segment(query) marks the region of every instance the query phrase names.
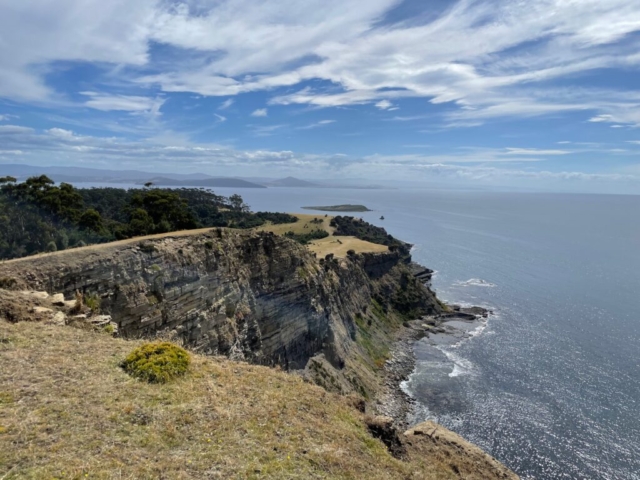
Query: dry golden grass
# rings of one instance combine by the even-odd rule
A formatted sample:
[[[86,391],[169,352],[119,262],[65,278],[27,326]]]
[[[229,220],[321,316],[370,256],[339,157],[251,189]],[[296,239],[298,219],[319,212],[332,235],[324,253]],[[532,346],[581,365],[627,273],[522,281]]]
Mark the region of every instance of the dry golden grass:
[[[327,216],[323,213],[313,214],[290,213],[298,218],[298,222],[294,223],[273,225],[274,224],[268,224],[257,228],[258,231],[267,231],[272,232],[278,235],[283,235],[288,232],[292,231],[297,234],[303,234],[318,229],[327,231],[331,235],[335,230],[330,226],[330,222],[333,217],[331,216]],[[322,224],[312,223],[316,219],[322,221]]]
[[[308,233],[317,229],[323,229],[331,235],[327,238],[311,241],[308,246],[311,251],[316,253],[319,257],[323,257],[329,254],[333,254],[337,257],[346,257],[348,251],[353,249],[356,253],[375,252],[384,252],[388,251],[388,247],[368,242],[352,237],[343,236],[337,237],[333,237],[334,228],[330,226],[330,222],[333,217],[322,214],[299,214],[297,213],[293,214],[300,220],[294,224],[266,225],[258,228],[259,231],[269,231],[279,235],[283,235],[288,232],[292,231],[297,234],[301,234]],[[322,224],[312,223],[316,218],[322,220]]]
[[[100,333],[28,322],[12,324],[0,319],[0,479],[199,479],[220,478],[335,479],[454,478],[451,470],[426,458],[406,463],[392,458],[383,445],[368,434],[362,416],[342,398],[305,382],[299,377],[268,368],[237,363],[224,359],[195,355],[188,375],[163,385],[134,380],[119,367],[120,363],[139,342],[115,339]]]
[[[189,230],[185,230],[137,237],[100,244],[98,244],[47,253],[41,253],[24,257],[7,260],[0,260],[0,264],[4,265],[23,262],[28,262],[36,258],[49,257],[72,257],[76,256],[80,253],[110,249],[116,249],[122,246],[141,242],[147,240],[152,240],[170,237],[176,237],[193,236],[205,233],[211,232],[212,226],[206,228]]]
[[[312,241],[308,246],[311,251],[317,254],[320,259],[328,254],[333,254],[337,257],[346,257],[349,250],[353,250],[357,253],[361,253],[374,252],[379,253],[388,251],[388,247],[383,245],[376,244],[358,239],[354,237],[344,236],[335,237],[331,236],[326,238]]]

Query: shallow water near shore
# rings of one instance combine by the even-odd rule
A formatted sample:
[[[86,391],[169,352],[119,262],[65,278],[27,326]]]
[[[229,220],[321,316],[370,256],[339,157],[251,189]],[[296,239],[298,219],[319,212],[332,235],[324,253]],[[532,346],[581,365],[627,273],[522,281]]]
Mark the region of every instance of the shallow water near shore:
[[[437,336],[416,343],[417,367],[404,387],[418,402],[413,422],[432,418],[477,444],[526,479],[640,479],[640,251],[640,196],[576,195],[409,189],[403,190],[369,190],[276,188],[238,191],[253,210],[300,212],[305,205],[362,204],[375,211],[356,215],[415,245],[413,256],[416,261],[438,272],[432,283],[439,296],[449,303],[484,306],[496,313],[480,325],[453,325],[468,330],[466,338]],[[236,189],[215,189],[218,194],[231,195]]]

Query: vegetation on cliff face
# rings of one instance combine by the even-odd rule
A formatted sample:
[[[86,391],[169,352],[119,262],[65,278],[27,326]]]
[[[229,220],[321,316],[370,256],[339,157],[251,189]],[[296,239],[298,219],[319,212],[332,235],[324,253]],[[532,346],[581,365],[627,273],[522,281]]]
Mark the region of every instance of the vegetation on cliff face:
[[[47,176],[39,176],[18,184],[13,177],[0,177],[0,258],[15,258],[42,252],[50,252],[95,243],[101,243],[144,235],[214,226],[241,228],[251,228],[268,223],[293,223],[298,219],[288,214],[263,212],[251,213],[239,194],[226,198],[207,190],[194,188],[168,189],[152,188],[127,190],[114,188],[78,189],[69,184],[63,183],[56,185]]]

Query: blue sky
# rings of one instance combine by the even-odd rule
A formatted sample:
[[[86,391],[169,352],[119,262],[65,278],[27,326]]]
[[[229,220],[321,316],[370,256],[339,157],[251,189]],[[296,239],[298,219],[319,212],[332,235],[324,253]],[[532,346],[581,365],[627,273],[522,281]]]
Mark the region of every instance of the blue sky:
[[[0,163],[139,169],[157,172],[200,172],[216,175],[362,179],[576,191],[640,193],[640,0],[458,0],[374,0],[346,2],[342,0],[197,0],[182,2],[155,0],[0,0]]]

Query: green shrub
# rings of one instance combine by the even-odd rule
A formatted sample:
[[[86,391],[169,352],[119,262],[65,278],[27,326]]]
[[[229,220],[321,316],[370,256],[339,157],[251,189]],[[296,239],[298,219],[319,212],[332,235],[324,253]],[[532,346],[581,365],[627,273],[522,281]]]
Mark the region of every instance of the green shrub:
[[[188,352],[178,346],[168,342],[154,342],[144,344],[131,352],[127,357],[122,364],[122,368],[130,375],[150,383],[165,383],[179,376],[184,375],[187,371],[191,360]]]
[[[236,311],[236,307],[235,303],[227,302],[225,306],[225,311],[227,319],[228,318],[233,318],[235,315]]]
[[[143,243],[139,244],[139,247],[142,252],[151,254],[157,250],[154,244],[148,243]]]
[[[89,308],[90,308],[93,313],[98,313],[100,309],[101,300],[99,296],[96,293],[85,296],[84,301],[84,305],[85,305]]]
[[[326,238],[330,234],[324,230],[317,229],[307,233],[297,234],[292,231],[285,233],[286,237],[294,240],[301,244],[306,245],[313,240]]]

